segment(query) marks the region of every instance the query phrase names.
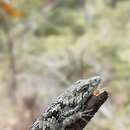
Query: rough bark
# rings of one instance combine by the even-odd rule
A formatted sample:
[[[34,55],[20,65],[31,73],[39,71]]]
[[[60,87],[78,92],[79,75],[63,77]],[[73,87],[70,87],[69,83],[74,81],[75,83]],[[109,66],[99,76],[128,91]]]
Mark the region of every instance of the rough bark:
[[[92,109],[92,110],[91,114],[94,115],[107,99],[108,97],[108,93],[105,91],[103,92],[97,96],[94,95],[90,97],[90,98],[86,103],[86,110]],[[67,127],[66,130],[82,130],[88,123],[93,117],[85,117],[86,121],[80,120],[79,120],[73,124]]]

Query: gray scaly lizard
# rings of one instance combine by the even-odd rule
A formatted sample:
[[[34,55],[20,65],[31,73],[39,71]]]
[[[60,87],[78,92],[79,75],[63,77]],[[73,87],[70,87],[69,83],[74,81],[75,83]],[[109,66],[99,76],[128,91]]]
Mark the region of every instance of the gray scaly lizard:
[[[94,76],[96,77],[91,77],[93,78],[79,80],[77,81],[72,85],[62,94],[51,104],[45,112],[41,114],[41,115],[34,123],[31,129],[32,130],[65,130],[65,128],[73,123],[79,119],[81,119],[85,121],[85,116],[94,116],[90,114],[88,114],[92,111],[90,110],[85,111],[84,108],[85,107],[84,104],[97,88],[100,83],[101,79],[100,76]]]

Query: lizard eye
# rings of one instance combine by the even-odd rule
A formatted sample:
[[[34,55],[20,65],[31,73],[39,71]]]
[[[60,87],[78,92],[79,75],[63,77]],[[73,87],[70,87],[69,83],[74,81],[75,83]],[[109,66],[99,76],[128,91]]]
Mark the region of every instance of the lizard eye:
[[[82,91],[86,92],[87,90],[88,92],[88,88],[89,86],[88,85],[84,85],[82,89]]]

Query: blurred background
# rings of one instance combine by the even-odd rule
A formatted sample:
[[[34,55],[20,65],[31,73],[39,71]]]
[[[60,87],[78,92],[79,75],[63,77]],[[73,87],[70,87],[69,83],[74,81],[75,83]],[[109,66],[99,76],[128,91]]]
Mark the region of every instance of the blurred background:
[[[53,98],[57,96],[76,80],[90,77],[96,75],[101,75],[103,80],[101,85],[109,91],[109,98],[89,124],[86,129],[89,130],[130,130],[130,50],[130,0],[0,0],[0,130],[28,130],[41,111],[45,110],[52,101]]]

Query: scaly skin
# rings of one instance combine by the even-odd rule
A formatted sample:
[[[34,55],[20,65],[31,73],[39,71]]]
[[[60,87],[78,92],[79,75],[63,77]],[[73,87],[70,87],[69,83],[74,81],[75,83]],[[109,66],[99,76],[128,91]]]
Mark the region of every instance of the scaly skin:
[[[96,88],[97,90],[98,85],[99,85],[101,80],[100,76],[94,76],[96,77],[91,77],[93,78],[79,80],[76,82],[71,86],[62,94],[58,97],[52,105],[45,111],[33,125],[31,129],[32,130],[65,130],[66,126],[67,126],[73,123],[79,119],[80,119],[84,120],[83,116],[93,116],[88,113],[92,111],[91,110],[87,111],[84,111],[84,104],[93,93]]]

